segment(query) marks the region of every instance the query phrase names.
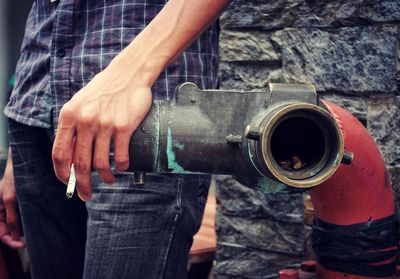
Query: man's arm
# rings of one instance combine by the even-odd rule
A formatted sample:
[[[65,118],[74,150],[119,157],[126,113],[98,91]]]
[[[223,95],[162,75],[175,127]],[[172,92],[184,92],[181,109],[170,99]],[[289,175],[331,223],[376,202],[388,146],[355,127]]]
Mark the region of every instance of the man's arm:
[[[115,160],[118,171],[125,171],[129,165],[128,147],[131,136],[149,111],[152,101],[151,87],[161,72],[196,38],[216,19],[224,8],[229,4],[230,0],[170,0],[160,12],[142,32],[119,54],[114,58],[106,69],[98,74],[67,103],[62,108],[59,119],[58,129],[53,148],[53,162],[56,175],[61,181],[66,182],[70,173],[70,165],[73,161],[77,180],[77,190],[82,200],[89,200],[91,196],[90,173],[92,154],[94,167],[103,181],[110,183],[115,179],[110,168],[109,161],[110,141],[114,141]]]

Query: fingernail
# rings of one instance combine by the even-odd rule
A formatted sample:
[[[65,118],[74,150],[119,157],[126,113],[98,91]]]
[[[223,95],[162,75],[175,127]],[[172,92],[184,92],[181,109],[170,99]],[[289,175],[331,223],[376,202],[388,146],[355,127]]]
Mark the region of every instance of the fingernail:
[[[81,200],[86,202],[87,201],[91,199],[91,194],[82,194],[78,192],[78,195]]]

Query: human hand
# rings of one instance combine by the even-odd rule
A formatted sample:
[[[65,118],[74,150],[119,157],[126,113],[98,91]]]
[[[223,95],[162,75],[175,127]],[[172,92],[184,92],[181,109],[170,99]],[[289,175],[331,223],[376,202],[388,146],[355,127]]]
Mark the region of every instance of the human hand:
[[[129,166],[129,156],[128,152],[130,139],[133,133],[140,124],[150,109],[152,101],[151,86],[138,82],[138,79],[128,79],[120,69],[109,67],[97,75],[68,102],[63,107],[60,114],[58,128],[53,148],[53,162],[56,175],[62,182],[67,182],[70,172],[71,161],[74,165],[77,182],[77,190],[81,200],[89,200],[91,196],[91,186],[90,177],[92,162],[100,177],[105,183],[112,183],[115,179],[110,168],[109,160],[110,144],[114,140],[114,155],[117,171],[125,171]]]
[[[0,182],[0,241],[6,245],[14,249],[19,249],[25,247],[25,242],[21,238],[20,222],[19,217],[16,210],[16,197],[14,181],[12,162],[11,155],[9,151],[7,163],[4,173],[3,177]]]

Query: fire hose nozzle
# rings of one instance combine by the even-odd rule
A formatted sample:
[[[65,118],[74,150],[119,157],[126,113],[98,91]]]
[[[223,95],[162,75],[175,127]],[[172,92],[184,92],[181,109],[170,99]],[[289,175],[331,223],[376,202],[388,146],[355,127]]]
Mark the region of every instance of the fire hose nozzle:
[[[344,153],[343,138],[340,129],[332,115],[322,107],[309,103],[297,102],[299,103],[286,104],[276,108],[266,115],[259,125],[257,129],[262,131],[257,141],[248,141],[247,145],[252,163],[259,172],[264,175],[277,180],[289,186],[300,188],[306,188],[313,187],[323,182],[333,175],[340,164]]]
[[[343,158],[343,137],[339,127],[334,118],[319,99],[312,85],[270,83],[267,91],[250,92],[226,90],[200,90],[195,84],[185,83],[177,88],[174,99],[167,101],[154,101],[152,108],[139,128],[132,137],[130,147],[130,171],[169,173],[193,173],[226,174],[234,175],[239,181],[246,185],[259,185],[269,178],[294,188],[308,188],[318,185],[330,177],[336,170]]]

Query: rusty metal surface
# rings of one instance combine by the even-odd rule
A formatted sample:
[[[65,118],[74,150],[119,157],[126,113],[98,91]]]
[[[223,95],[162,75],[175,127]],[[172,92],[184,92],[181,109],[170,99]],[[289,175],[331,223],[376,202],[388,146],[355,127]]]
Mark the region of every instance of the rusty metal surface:
[[[339,128],[334,119],[319,100],[312,85],[270,84],[268,90],[254,92],[219,90],[200,90],[195,84],[185,83],[178,88],[174,99],[170,101],[154,101],[152,109],[132,138],[130,146],[130,171],[171,173],[195,173],[232,174],[241,182],[247,185],[256,185],[266,192],[283,188],[287,185],[299,188],[308,188],[323,182],[332,175],[342,160],[343,152],[343,139]],[[281,166],[286,157],[291,158],[296,157],[297,163],[293,169]],[[298,155],[307,161],[299,163]],[[279,183],[271,183],[270,177]]]

